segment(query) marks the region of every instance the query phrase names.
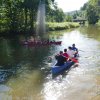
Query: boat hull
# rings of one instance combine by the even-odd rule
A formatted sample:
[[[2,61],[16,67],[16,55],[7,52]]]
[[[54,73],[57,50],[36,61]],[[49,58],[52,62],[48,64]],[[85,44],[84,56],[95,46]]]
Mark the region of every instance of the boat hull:
[[[71,67],[72,66],[76,63],[74,62],[69,62],[71,61],[68,62],[61,66],[53,66],[51,70],[52,71],[52,75],[56,75],[61,74],[65,71],[70,69]]]

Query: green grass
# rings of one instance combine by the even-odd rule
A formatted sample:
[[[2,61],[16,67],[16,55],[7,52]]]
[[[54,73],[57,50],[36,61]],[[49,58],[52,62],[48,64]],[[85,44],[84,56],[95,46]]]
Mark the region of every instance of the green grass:
[[[80,26],[79,23],[73,22],[68,22],[58,23],[54,22],[56,23],[48,22],[47,25],[49,31],[62,30],[73,28],[79,27]]]

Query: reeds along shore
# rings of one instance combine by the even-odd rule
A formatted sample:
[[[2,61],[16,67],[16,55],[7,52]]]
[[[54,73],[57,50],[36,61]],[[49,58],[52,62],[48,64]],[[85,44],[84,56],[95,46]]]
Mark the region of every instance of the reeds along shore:
[[[58,23],[54,22],[56,23],[48,22],[46,25],[48,30],[50,31],[63,30],[69,29],[72,28],[76,28],[80,26],[80,24],[76,22],[66,22]]]

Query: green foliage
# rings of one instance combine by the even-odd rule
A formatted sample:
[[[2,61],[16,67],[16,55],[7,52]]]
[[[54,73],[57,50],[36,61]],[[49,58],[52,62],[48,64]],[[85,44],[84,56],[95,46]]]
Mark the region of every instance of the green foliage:
[[[0,28],[0,32],[2,32],[1,30],[7,30],[11,32],[20,32],[24,31],[35,30],[35,26],[37,14],[38,7],[40,0],[0,0]],[[65,15],[62,10],[58,8],[55,2],[54,1],[56,0],[42,0],[40,1],[45,1],[46,9],[46,21],[57,22],[61,22],[65,21]]]
[[[87,17],[89,24],[96,24],[98,21],[99,16],[98,15],[95,7],[91,5],[89,5],[87,9]]]
[[[89,0],[89,4],[95,6],[100,6],[100,0]]]
[[[68,14],[67,16],[66,14],[66,20],[67,22],[71,22],[72,20],[72,16]]]
[[[66,17],[63,11],[61,11],[63,10],[58,8],[56,3],[53,3],[53,7],[55,8],[51,9],[53,8],[49,9],[48,10],[48,11],[46,15],[48,15],[46,17],[46,21],[51,22],[64,22],[65,21],[65,17]]]
[[[87,19],[89,24],[96,24],[98,21],[100,17],[100,0],[89,0],[89,2],[85,3],[83,7],[81,8],[81,12],[82,11],[86,12],[86,19]]]
[[[85,20],[86,18],[86,11],[82,10],[77,10],[79,11],[74,11],[67,13],[66,14],[66,21],[69,22],[80,20]]]
[[[81,6],[81,10],[83,11],[86,10],[88,6],[88,2],[84,4],[82,8]]]
[[[100,0],[89,0],[89,4],[95,7],[96,10],[100,18]]]
[[[50,22],[48,24],[47,22],[48,29],[51,31],[58,30],[62,30],[71,28],[75,28],[80,26],[79,23],[71,22],[66,22],[58,23],[54,22],[56,23],[52,22],[54,23]]]
[[[76,17],[79,16],[79,14],[77,10],[73,15],[73,19],[74,19],[78,18]]]

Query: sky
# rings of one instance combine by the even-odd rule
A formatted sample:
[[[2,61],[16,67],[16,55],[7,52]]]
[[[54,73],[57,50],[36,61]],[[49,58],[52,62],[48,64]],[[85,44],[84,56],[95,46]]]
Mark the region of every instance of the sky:
[[[85,3],[89,0],[55,0],[57,3],[59,8],[63,8],[61,9],[65,12],[68,12],[76,10],[79,10],[84,4]]]

